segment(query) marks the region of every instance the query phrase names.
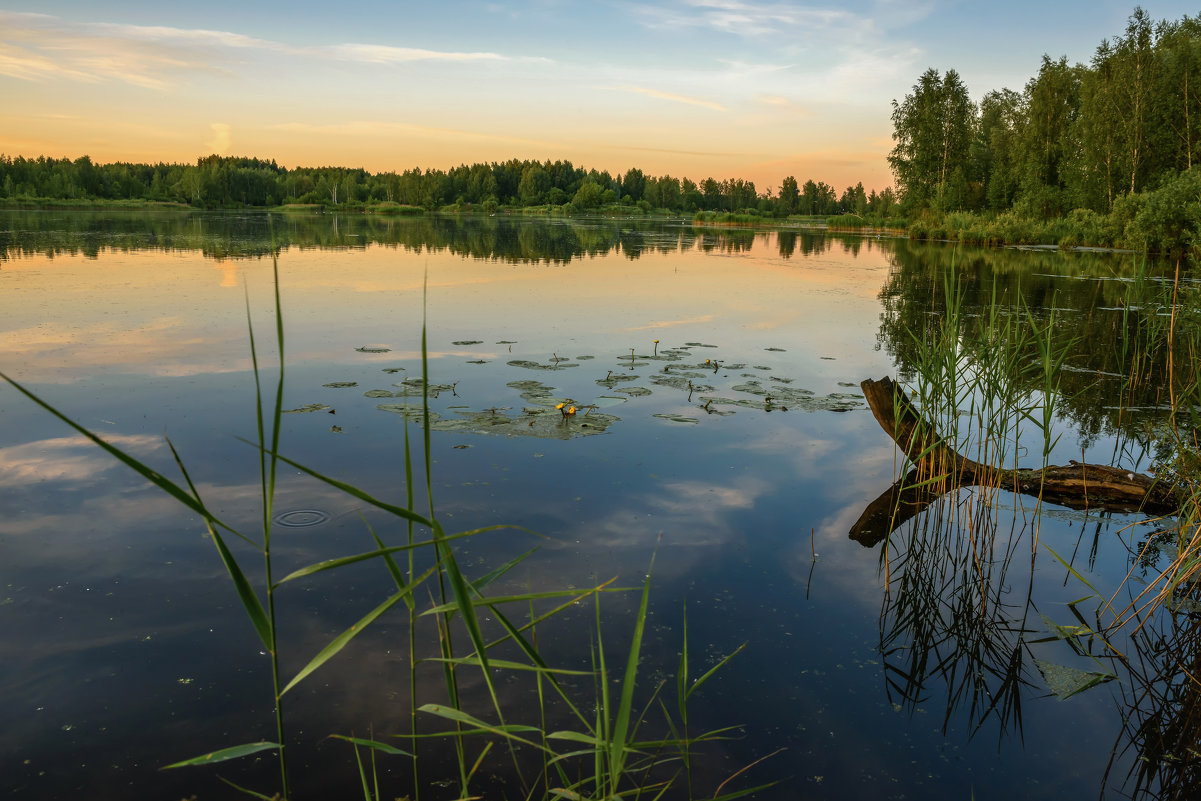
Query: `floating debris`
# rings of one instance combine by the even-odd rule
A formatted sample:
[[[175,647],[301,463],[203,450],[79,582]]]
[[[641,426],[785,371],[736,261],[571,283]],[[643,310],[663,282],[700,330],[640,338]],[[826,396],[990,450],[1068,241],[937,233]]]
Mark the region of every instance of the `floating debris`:
[[[473,446],[467,444],[457,444],[451,447],[454,449],[467,449]]]
[[[313,403],[292,409],[284,410],[281,413],[288,414],[295,414],[310,413],[325,410],[331,408],[329,405],[321,403]]]
[[[374,354],[391,352],[392,348],[387,346],[379,345],[366,345],[355,349],[357,352]]]
[[[330,433],[343,433],[343,429],[337,425],[333,425],[330,429]]]
[[[358,382],[352,381],[341,381],[337,382],[332,382],[321,385],[326,388],[349,388],[358,386]]]

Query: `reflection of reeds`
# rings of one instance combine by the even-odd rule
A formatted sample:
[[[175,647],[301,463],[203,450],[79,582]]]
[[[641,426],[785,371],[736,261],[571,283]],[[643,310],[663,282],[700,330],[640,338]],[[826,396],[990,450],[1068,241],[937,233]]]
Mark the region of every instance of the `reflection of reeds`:
[[[890,574],[880,618],[880,648],[885,664],[890,695],[903,707],[913,709],[928,696],[932,681],[945,685],[948,694],[943,726],[945,731],[955,710],[965,708],[974,731],[990,718],[998,720],[1001,735],[1011,728],[1021,731],[1020,688],[1025,683],[1025,647],[1021,639],[1030,607],[1028,583],[1009,597],[1012,565],[1018,539],[1011,528],[998,536],[996,508],[971,491],[943,495],[910,525],[893,534],[885,548]]]
[[[1015,582],[1010,574],[1026,531],[1031,565],[1037,548],[1038,508],[1032,520],[1019,526],[1016,510],[1009,526],[999,525],[1007,466],[1017,467],[1019,429],[1030,422],[1043,430],[1043,467],[1052,444],[1048,428],[1057,391],[1053,379],[1061,348],[1051,346],[1051,325],[1039,327],[1022,309],[1007,307],[995,291],[979,325],[979,344],[968,349],[962,339],[963,295],[953,268],[943,280],[944,314],[929,320],[924,330],[911,332],[916,359],[912,385],[921,415],[907,418],[907,428],[894,437],[916,468],[893,497],[916,505],[910,510],[893,510],[896,523],[913,515],[910,523],[891,533],[882,554],[887,586],[881,617],[881,649],[887,668],[890,691],[911,709],[926,697],[932,679],[944,684],[948,692],[944,731],[955,711],[964,707],[975,732],[989,718],[997,719],[1001,734],[1021,726],[1021,687],[1026,681],[1026,647],[1022,639],[1030,609],[1030,579]],[[1040,369],[1047,377],[1043,394],[1024,389]],[[971,488],[960,487],[969,473]],[[1010,596],[1010,586],[1025,587]],[[1030,360],[1031,349],[1043,358]]]
[[[1119,756],[1133,751],[1125,789],[1132,798],[1153,798],[1165,801],[1181,801],[1201,797],[1201,679],[1201,621],[1195,612],[1179,612],[1164,616],[1139,632],[1128,667],[1129,680],[1121,685],[1122,705],[1128,711],[1123,717],[1123,726],[1107,771],[1107,778]]]

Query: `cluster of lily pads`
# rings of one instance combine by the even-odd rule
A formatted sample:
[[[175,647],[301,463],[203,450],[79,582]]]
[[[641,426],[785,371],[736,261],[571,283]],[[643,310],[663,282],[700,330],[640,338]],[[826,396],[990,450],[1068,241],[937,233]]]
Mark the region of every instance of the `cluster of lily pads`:
[[[693,425],[708,415],[730,415],[740,408],[764,412],[811,411],[847,411],[864,406],[863,396],[856,391],[821,394],[793,386],[794,379],[771,374],[771,366],[699,357],[693,350],[717,348],[699,341],[662,349],[655,339],[651,354],[641,354],[635,349],[614,358],[614,366],[593,381],[604,392],[587,400],[557,394],[556,388],[532,379],[509,380],[505,385],[519,394],[521,407],[492,405],[482,409],[451,401],[438,411],[429,410],[429,428],[442,431],[466,431],[498,435],[566,439],[603,433],[621,418],[603,411],[631,400],[669,391],[674,402],[671,411],[651,413],[654,418]],[[457,382],[425,385],[420,377],[409,377],[391,385],[394,389],[370,389],[363,393],[365,397],[390,401],[377,404],[378,410],[401,415],[411,422],[423,423],[422,393],[434,400],[447,393],[458,400]],[[596,358],[587,354],[566,359],[556,353],[548,360],[509,359],[507,367],[539,372],[556,372],[580,367]],[[292,409],[285,413],[335,412],[325,403],[312,403]],[[359,386],[357,381],[337,381],[324,384],[324,388],[345,389]],[[390,351],[385,345],[356,347],[357,352],[381,354]],[[465,348],[482,344],[482,340],[459,340],[451,344]],[[477,358],[465,362],[473,365],[488,364],[491,359]],[[404,372],[403,366],[383,368],[386,373]],[[512,347],[515,342],[506,340],[495,343]],[[765,350],[782,353],[785,349],[770,347]],[[853,383],[839,383],[844,387],[858,389]]]

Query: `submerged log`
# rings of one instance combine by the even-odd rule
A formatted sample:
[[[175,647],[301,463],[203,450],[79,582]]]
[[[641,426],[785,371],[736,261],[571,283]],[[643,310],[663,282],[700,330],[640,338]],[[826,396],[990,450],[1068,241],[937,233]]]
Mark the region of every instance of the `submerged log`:
[[[1181,501],[1176,487],[1153,477],[1109,466],[1072,462],[1065,466],[1049,466],[1039,469],[1006,469],[983,464],[963,456],[939,436],[934,425],[920,416],[902,388],[887,377],[862,381],[861,387],[876,420],[916,468],[870,504],[851,530],[851,537],[869,547],[878,543],[891,531],[929,505],[943,493],[962,486],[983,485],[995,486],[1070,508],[1131,512],[1138,511],[1151,515],[1169,515],[1178,512]],[[918,488],[913,485],[937,476],[939,480]]]

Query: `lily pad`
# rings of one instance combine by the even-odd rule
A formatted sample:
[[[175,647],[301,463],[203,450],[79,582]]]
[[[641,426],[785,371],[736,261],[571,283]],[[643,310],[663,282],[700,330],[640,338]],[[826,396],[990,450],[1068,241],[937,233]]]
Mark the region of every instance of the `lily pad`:
[[[321,403],[313,403],[292,409],[284,410],[281,412],[287,414],[294,414],[309,413],[326,410],[331,408],[329,405]]]
[[[653,392],[649,389],[635,386],[635,387],[618,388],[616,391],[635,397],[649,396]]]
[[[326,388],[349,388],[358,386],[358,383],[353,381],[343,381],[339,382],[332,382],[321,385]]]
[[[579,364],[562,361],[546,364],[525,360],[511,360],[506,363],[510,366],[521,367],[526,369],[554,371],[570,367],[575,367]]]
[[[398,396],[389,390],[378,389],[375,389],[364,392],[364,397],[373,398],[390,398]]]
[[[482,359],[476,360],[470,360],[465,363],[472,364],[486,364],[490,361]]]
[[[617,375],[611,374],[604,378],[598,379],[594,382],[612,389],[615,384],[636,380],[641,376],[630,374],[619,374]]]
[[[619,405],[628,401],[629,398],[609,396],[598,396],[593,403],[599,408],[604,408]]]
[[[1111,674],[1085,671],[1048,662],[1043,660],[1035,659],[1035,663],[1039,669],[1052,693],[1061,700],[1065,700],[1084,691],[1112,680],[1116,677]]]
[[[505,410],[495,409],[461,412],[459,418],[447,418],[431,422],[430,429],[444,431],[465,431],[496,436],[527,437],[564,440],[604,433],[609,426],[619,421],[617,417],[594,411],[589,413],[566,416],[553,407],[523,408],[519,413],[509,413]]]
[[[374,353],[372,354],[390,352],[392,348],[380,345],[369,345],[355,348],[356,352],[366,353]]]
[[[698,418],[684,416],[684,415],[660,413],[652,414],[653,417],[670,421],[670,422],[695,424],[699,422]]]
[[[684,374],[658,375],[650,377],[651,383],[661,386],[671,387],[686,392],[707,392],[715,390],[713,386],[689,380],[693,378],[699,379],[703,374],[696,374],[682,373]]]
[[[786,352],[785,349],[780,348],[776,347],[768,347],[763,350],[771,352]]]
[[[500,344],[507,345],[516,344],[516,341],[503,340],[499,340],[494,344]]]
[[[392,367],[388,368],[383,368],[382,372],[389,373],[395,373],[405,371],[406,368],[402,367]]]
[[[528,402],[541,406],[552,406],[557,402],[553,396],[553,388],[547,386],[536,380],[523,380],[506,383],[508,387],[519,390],[522,398]]]
[[[697,342],[686,342],[684,346],[691,347],[716,348],[719,346]]]
[[[456,346],[466,346],[479,344],[483,344],[483,340],[461,340],[457,341],[453,341],[452,344]]]

